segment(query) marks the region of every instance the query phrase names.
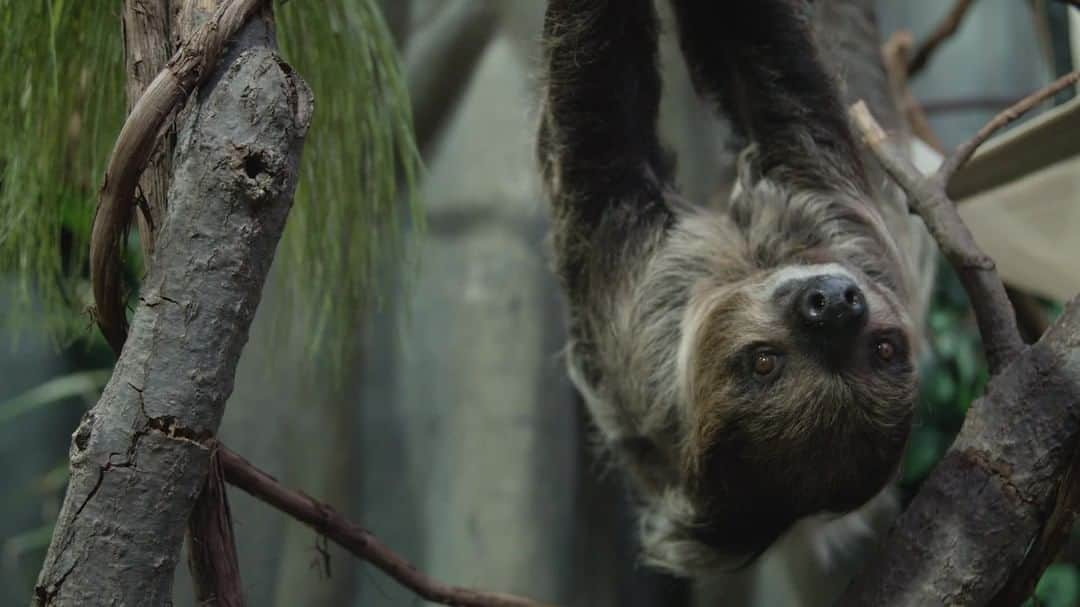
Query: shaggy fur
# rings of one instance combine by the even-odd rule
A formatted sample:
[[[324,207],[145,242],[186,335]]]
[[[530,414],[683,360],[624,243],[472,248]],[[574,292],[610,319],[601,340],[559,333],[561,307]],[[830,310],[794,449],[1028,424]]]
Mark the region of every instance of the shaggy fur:
[[[738,183],[729,203],[719,210],[696,207],[679,198],[671,183],[671,162],[657,139],[656,124],[661,84],[656,65],[657,20],[652,0],[550,0],[544,30],[547,83],[539,142],[541,165],[552,204],[555,263],[570,304],[569,370],[609,451],[628,473],[642,498],[641,530],[648,559],[680,574],[719,564],[741,565],[762,552],[798,520],[815,514],[848,512],[871,500],[892,480],[910,430],[915,389],[911,269],[877,207],[834,86],[819,61],[800,3],[793,0],[749,0],[721,3],[702,0],[672,0],[682,48],[698,89],[731,117],[753,143],[740,158]],[[864,295],[870,317],[836,362],[821,355],[823,339],[793,317],[794,299],[813,278],[829,276],[853,281]],[[753,356],[764,349],[775,354],[780,368],[765,381],[753,372]],[[884,340],[896,354],[885,361],[875,353]]]

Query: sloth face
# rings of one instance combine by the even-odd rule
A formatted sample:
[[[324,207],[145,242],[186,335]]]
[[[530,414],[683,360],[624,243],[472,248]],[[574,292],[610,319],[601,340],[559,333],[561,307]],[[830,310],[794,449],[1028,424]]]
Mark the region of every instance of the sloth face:
[[[854,509],[878,493],[894,475],[910,430],[916,385],[908,321],[894,295],[841,263],[794,265],[759,273],[736,283],[700,290],[691,306],[686,322],[698,325],[685,333],[698,338],[683,348],[690,432],[685,449],[684,482],[709,511],[711,503],[723,511],[710,513],[701,533],[717,532],[728,547],[740,545],[740,528],[756,530],[745,542],[761,542],[761,525],[777,527],[777,536],[792,520],[819,511],[844,512]],[[760,547],[746,544],[742,548],[751,553]]]

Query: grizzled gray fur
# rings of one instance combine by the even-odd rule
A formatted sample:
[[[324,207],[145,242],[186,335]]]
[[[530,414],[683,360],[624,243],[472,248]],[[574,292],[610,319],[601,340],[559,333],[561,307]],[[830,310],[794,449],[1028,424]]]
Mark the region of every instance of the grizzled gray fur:
[[[698,90],[729,118],[750,144],[739,160],[738,183],[724,208],[710,209],[681,200],[672,182],[673,161],[659,143],[655,126],[662,83],[656,65],[658,22],[652,0],[549,0],[544,30],[546,84],[538,153],[552,206],[556,268],[567,296],[570,316],[569,370],[588,407],[604,445],[628,475],[642,500],[641,533],[648,560],[677,573],[749,563],[799,520],[818,514],[852,512],[882,492],[894,477],[910,431],[916,387],[914,352],[926,294],[916,282],[915,225],[896,209],[895,197],[871,184],[846,120],[836,84],[823,66],[800,1],[792,0],[671,0],[683,53]]]

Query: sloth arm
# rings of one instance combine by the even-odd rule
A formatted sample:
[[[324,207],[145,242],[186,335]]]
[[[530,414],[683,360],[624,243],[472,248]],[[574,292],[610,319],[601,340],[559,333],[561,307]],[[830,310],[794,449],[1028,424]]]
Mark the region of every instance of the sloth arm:
[[[540,161],[554,211],[554,239],[559,271],[574,306],[593,299],[595,289],[609,289],[626,275],[628,257],[641,257],[641,243],[652,240],[648,236],[668,226],[672,217],[662,198],[670,177],[669,163],[658,139],[656,127],[661,87],[657,64],[657,20],[652,0],[550,0],[543,31],[546,90],[539,140]]]
[[[663,244],[675,217],[665,201],[673,191],[670,185],[671,164],[656,134],[662,81],[657,66],[657,20],[653,0],[550,0],[543,25],[545,92],[538,144],[540,163],[553,210],[552,236],[557,270],[570,304],[568,357],[574,382],[582,393],[592,417],[613,455],[628,464],[631,474],[643,485],[658,484],[663,466],[652,437],[643,436],[639,394],[617,384],[627,376],[626,327],[621,324],[619,310],[636,296],[642,270]]]
[[[763,174],[779,167],[783,172],[781,178],[809,188],[826,189],[840,181],[865,188],[862,164],[833,77],[825,68],[813,38],[807,3],[797,0],[741,0],[721,3],[710,0],[670,0],[676,19],[681,48],[697,92],[716,103],[720,112],[728,116],[743,135],[758,144]]]

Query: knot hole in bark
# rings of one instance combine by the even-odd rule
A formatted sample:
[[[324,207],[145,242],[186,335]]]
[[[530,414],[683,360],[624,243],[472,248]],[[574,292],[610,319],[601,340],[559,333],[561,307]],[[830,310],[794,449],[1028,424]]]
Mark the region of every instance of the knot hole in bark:
[[[244,197],[251,203],[259,204],[272,200],[280,194],[284,183],[284,160],[274,151],[252,146],[241,145],[234,148],[233,166],[237,173],[236,178]]]
[[[261,157],[257,154],[253,154],[246,157],[243,164],[244,171],[249,178],[255,179],[262,173],[266,171],[266,166]]]

